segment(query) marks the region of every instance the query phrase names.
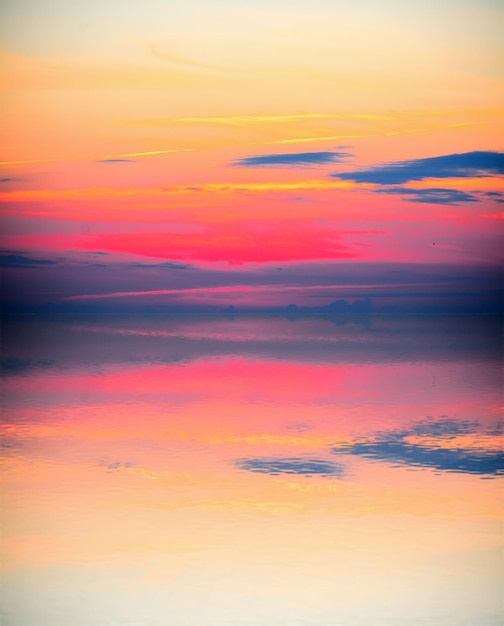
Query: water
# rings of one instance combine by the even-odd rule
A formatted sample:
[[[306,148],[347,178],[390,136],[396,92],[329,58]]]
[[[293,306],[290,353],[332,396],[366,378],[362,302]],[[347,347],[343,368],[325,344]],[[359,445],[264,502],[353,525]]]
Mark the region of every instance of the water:
[[[3,590],[2,625],[13,626],[498,626],[504,617],[500,591],[503,571],[501,509],[503,459],[500,435],[502,369],[500,322],[492,317],[374,317],[323,319],[158,316],[46,317],[7,318],[3,324]]]

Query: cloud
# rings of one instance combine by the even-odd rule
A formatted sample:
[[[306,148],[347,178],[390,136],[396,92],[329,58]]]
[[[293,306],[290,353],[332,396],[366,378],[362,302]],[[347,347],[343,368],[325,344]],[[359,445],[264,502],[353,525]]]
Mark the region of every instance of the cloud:
[[[20,178],[7,177],[5,177],[7,178],[2,178],[0,179],[0,183],[2,183],[7,184],[5,183],[19,182],[25,179]]]
[[[134,263],[130,263],[129,267],[144,269],[162,269],[183,270],[194,269],[195,266],[188,264],[184,263],[170,262],[161,262],[163,263],[152,264]]]
[[[504,194],[500,192],[493,191],[489,191],[487,192],[482,192],[481,195],[486,198],[498,203],[504,203]]]
[[[369,183],[381,185],[391,185],[402,184],[412,181],[418,181],[429,178],[470,178],[485,177],[504,174],[504,153],[485,151],[476,151],[467,153],[457,154],[387,163],[366,169],[349,172],[334,173],[330,176],[343,180],[353,181],[359,183]]]
[[[101,459],[99,465],[108,469],[109,470],[115,470],[126,469],[130,468],[134,466],[134,464],[130,462],[112,461]]]
[[[0,162],[1,166],[10,165],[14,165],[38,163],[59,163],[85,161],[110,162],[130,162],[129,157],[148,156],[156,156],[181,152],[189,152],[194,151],[191,149],[173,149],[169,150],[162,150],[123,154],[99,158],[97,157],[77,157],[62,159],[31,159]]]
[[[46,202],[54,200],[90,199],[141,198],[164,197],[168,194],[182,194],[188,191],[222,194],[243,193],[294,192],[300,190],[310,190],[321,191],[354,189],[356,185],[352,182],[321,179],[307,179],[288,181],[245,182],[205,183],[199,186],[175,185],[165,185],[161,187],[149,188],[99,188],[59,189],[32,190],[3,192],[3,197],[13,202]]]
[[[416,189],[401,187],[389,187],[381,189],[374,190],[378,193],[411,196],[405,199],[410,202],[450,205],[458,205],[462,203],[473,202],[480,202],[480,198],[460,190],[439,188]]]
[[[168,289],[144,290],[117,292],[109,292],[73,295],[65,297],[66,300],[86,300],[146,296],[205,294],[232,294],[237,295],[241,293],[256,295],[263,293],[293,292],[297,294],[304,292],[332,290],[337,288],[332,285],[298,285],[268,284],[264,283],[259,285],[249,284],[242,284],[195,287],[183,287]],[[352,305],[345,300],[338,300],[327,305],[323,310],[344,311],[369,311],[373,308],[369,297],[362,300],[356,300]],[[298,311],[296,305],[288,304],[289,310]],[[145,268],[149,266],[139,264],[135,266]]]
[[[209,305],[223,307],[233,303],[238,310],[259,309],[284,311],[288,303],[297,303],[296,317],[316,316],[334,319],[339,315],[351,317],[364,303],[364,298],[371,297],[374,310],[458,312],[501,312],[502,274],[500,265],[438,264],[373,263],[362,260],[340,264],[339,260],[298,262],[272,261],[259,265],[247,264],[218,266],[208,263],[195,261],[192,269],[175,269],[172,264],[191,265],[167,247],[166,258],[134,258],[117,254],[104,254],[101,250],[69,252],[61,259],[58,250],[37,251],[41,248],[15,247],[11,244],[2,254],[57,261],[52,264],[34,264],[32,271],[24,269],[22,285],[15,269],[4,269],[2,297],[6,305],[42,307],[41,300],[54,308],[106,310],[112,307],[136,310],[157,306],[166,310],[180,306],[197,308]],[[441,236],[425,242],[435,250],[446,243]],[[26,267],[26,262],[16,262],[15,266]],[[94,267],[94,263],[104,263],[105,267]],[[335,305],[329,305],[336,300],[346,300]],[[412,352],[403,345],[403,349],[411,356]],[[494,339],[495,350],[500,342]],[[421,341],[415,350],[421,350]]]
[[[257,155],[243,158],[232,162],[232,166],[239,167],[309,167],[317,165],[321,165],[334,162],[338,162],[348,157],[353,156],[349,153],[341,152],[322,151],[322,152],[289,153],[283,154],[277,154]]]
[[[156,42],[149,42],[145,44],[153,57],[178,65],[185,65],[191,67],[203,69],[234,72],[243,71],[235,67],[216,64],[212,64],[198,61],[178,55],[172,51],[165,48],[161,49],[160,44]],[[204,119],[213,119],[211,118],[201,118]],[[195,120],[199,118],[191,118]],[[216,120],[220,118],[212,118]]]
[[[307,476],[314,475],[323,475],[321,476],[335,475],[340,476],[343,472],[343,467],[339,464],[318,459],[308,458],[257,457],[238,459],[234,462],[241,469],[257,473],[275,475],[286,474],[303,475]]]
[[[55,265],[58,261],[43,259],[35,259],[21,255],[15,254],[5,254],[0,256],[0,267],[7,268],[31,268],[39,266]]]
[[[9,357],[2,356],[0,359],[0,369],[3,376],[14,376],[19,375],[24,376],[26,372],[32,369],[50,368],[54,367],[54,361],[46,359],[36,359]]]
[[[419,467],[432,468],[438,470],[491,476],[504,473],[504,455],[501,451],[482,447],[462,447],[453,443],[449,446],[450,440],[469,434],[472,440],[479,435],[488,435],[477,422],[450,420],[437,420],[427,419],[416,424],[408,430],[394,430],[380,433],[372,440],[358,441],[346,446],[333,448],[332,452],[337,454],[346,453],[384,461]],[[411,438],[425,440],[411,442]]]
[[[118,158],[111,158],[107,159],[100,159],[96,162],[103,163],[131,163],[136,162],[132,159]]]

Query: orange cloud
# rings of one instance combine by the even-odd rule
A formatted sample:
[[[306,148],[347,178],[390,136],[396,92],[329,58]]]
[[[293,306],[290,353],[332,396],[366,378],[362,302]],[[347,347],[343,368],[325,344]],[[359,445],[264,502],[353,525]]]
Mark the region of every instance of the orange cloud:
[[[356,188],[372,188],[374,185],[358,184],[351,181],[326,180],[321,179],[311,179],[307,180],[277,182],[209,183],[199,184],[195,187],[188,185],[171,185],[155,188],[93,188],[58,190],[44,190],[8,191],[0,194],[0,200],[19,202],[24,201],[44,201],[51,200],[108,198],[165,196],[169,194],[180,194],[195,190],[212,193],[263,192],[310,190],[350,190]],[[134,156],[131,154],[119,156]]]

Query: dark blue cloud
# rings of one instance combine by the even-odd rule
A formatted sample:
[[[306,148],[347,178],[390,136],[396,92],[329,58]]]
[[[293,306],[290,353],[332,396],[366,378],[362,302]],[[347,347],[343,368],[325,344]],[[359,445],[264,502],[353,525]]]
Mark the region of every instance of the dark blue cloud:
[[[19,182],[25,179],[17,178],[1,178],[0,181],[0,183],[4,183]]]
[[[129,266],[130,267],[145,269],[164,269],[183,270],[194,269],[194,266],[189,264],[174,262],[162,262],[160,263],[152,264],[134,263],[130,263]]]
[[[456,205],[469,202],[480,202],[480,198],[460,190],[439,188],[413,189],[402,187],[388,187],[376,190],[377,193],[381,193],[397,195],[412,196],[406,198],[406,201],[424,203],[450,205]]]
[[[485,151],[477,151],[466,153],[387,163],[358,171],[335,173],[330,175],[341,180],[349,180],[360,183],[372,183],[382,185],[389,185],[402,184],[412,181],[417,181],[429,178],[450,178],[483,177],[504,174],[504,153]]]
[[[394,430],[378,433],[373,440],[358,441],[346,446],[333,448],[332,452],[337,454],[346,453],[383,461],[397,463],[411,466],[432,468],[436,470],[466,473],[490,476],[504,474],[504,454],[500,451],[482,448],[474,449],[455,447],[446,447],[446,441],[463,434],[487,434],[477,422],[450,420],[435,420],[429,419],[418,423],[407,430]],[[426,437],[426,442],[411,443],[406,437]],[[435,439],[445,442],[443,446],[436,445]]]
[[[28,358],[4,357],[0,357],[0,372],[2,376],[17,375],[25,375],[27,371],[32,370],[30,369],[50,368],[54,366],[54,362],[46,359],[40,359],[32,360]]]
[[[0,267],[9,268],[31,268],[39,266],[55,265],[58,261],[43,259],[36,259],[16,254],[5,254],[0,256]]]
[[[504,203],[504,194],[500,192],[492,191],[488,191],[486,192],[481,192],[481,195],[486,198],[498,203]]]
[[[259,457],[246,458],[235,460],[236,465],[241,469],[253,472],[273,475],[288,474],[303,475],[307,476],[314,475],[320,475],[324,476],[335,475],[341,476],[343,472],[343,467],[339,464],[318,459],[308,458]]]
[[[96,162],[103,163],[131,163],[135,162],[134,160],[130,159],[114,158],[110,158],[112,159],[101,159]]]
[[[238,167],[301,167],[308,167],[341,161],[346,158],[352,156],[350,153],[342,152],[327,151],[323,152],[315,152],[297,153],[277,154],[257,155],[243,158],[232,162],[232,165]]]

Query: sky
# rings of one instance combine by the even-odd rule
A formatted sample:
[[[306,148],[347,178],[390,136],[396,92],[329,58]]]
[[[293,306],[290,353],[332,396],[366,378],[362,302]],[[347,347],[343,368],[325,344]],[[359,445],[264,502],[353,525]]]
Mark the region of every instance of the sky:
[[[1,261],[4,310],[138,310],[207,307],[324,309],[339,299],[347,306],[368,299],[374,309],[498,310],[501,290],[504,151],[502,145],[502,6],[495,1],[434,0],[358,0],[349,4],[335,0],[232,2],[137,0],[78,1],[62,0],[6,0],[2,5],[1,75],[4,87],[0,184]]]

